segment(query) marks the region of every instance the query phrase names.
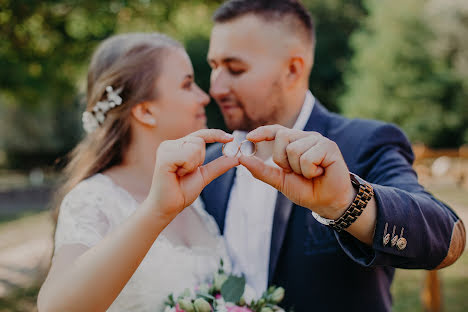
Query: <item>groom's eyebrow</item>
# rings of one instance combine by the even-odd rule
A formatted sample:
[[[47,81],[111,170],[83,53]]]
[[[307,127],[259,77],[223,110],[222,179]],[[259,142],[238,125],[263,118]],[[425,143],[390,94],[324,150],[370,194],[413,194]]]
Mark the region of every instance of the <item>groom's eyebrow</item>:
[[[238,58],[234,57],[230,57],[223,59],[224,64],[225,63],[238,62],[242,62],[242,60]]]
[[[226,64],[227,62],[227,64],[232,63],[244,63],[244,61],[239,58],[235,57],[228,57],[222,60],[222,62]]]
[[[221,63],[228,63],[239,62],[243,63],[243,62],[240,58],[234,57],[228,57],[223,59],[222,58]],[[215,63],[215,60],[210,58],[206,61],[208,61],[208,63]]]

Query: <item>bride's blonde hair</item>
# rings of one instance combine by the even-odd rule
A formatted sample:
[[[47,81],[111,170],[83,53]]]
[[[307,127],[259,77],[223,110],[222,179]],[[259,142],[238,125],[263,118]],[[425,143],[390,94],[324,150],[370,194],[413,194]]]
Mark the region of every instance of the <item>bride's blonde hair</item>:
[[[166,53],[169,53],[171,48],[183,48],[180,43],[164,35],[156,33],[132,33],[112,36],[101,43],[93,55],[88,71],[87,82],[87,111],[91,111],[98,101],[106,99],[106,87],[111,85],[114,89],[123,88],[120,95],[123,100],[122,104],[113,108],[106,113],[105,121],[94,131],[86,136],[74,149],[68,156],[69,161],[64,170],[64,182],[58,190],[54,201],[53,212],[54,222],[58,219],[59,209],[64,196],[81,181],[120,163],[124,152],[129,145],[131,136],[130,117],[132,107],[142,102],[155,100],[158,94],[156,86],[162,63]]]

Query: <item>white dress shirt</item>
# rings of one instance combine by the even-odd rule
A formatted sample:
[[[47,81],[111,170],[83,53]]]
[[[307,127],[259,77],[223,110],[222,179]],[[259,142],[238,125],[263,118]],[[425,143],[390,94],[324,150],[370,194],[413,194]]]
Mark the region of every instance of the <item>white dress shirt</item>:
[[[254,289],[258,298],[266,290],[268,282],[268,275],[272,227],[277,194],[277,190],[269,185],[254,178],[244,166],[240,165],[237,169],[228,204],[224,234],[229,254],[232,260],[233,273],[245,275],[247,283]],[[311,92],[307,91],[302,108],[293,128],[303,130],[307,123],[314,105],[314,98]],[[247,133],[243,131],[233,131],[234,141],[241,143],[245,138]],[[270,157],[264,163],[273,166],[277,166]]]

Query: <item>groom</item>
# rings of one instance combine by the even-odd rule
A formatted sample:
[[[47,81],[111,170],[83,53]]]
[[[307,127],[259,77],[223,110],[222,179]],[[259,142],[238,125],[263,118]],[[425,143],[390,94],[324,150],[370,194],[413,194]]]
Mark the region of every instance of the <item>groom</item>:
[[[286,295],[282,305],[297,312],[314,311],[391,311],[390,289],[395,267],[431,269],[442,268],[454,262],[464,250],[465,238],[463,223],[452,210],[429,194],[418,184],[416,175],[411,166],[413,159],[410,143],[399,129],[392,125],[375,121],[347,119],[327,111],[308,89],[308,80],[313,63],[315,40],[313,24],[307,10],[297,1],[290,0],[274,1],[231,0],[224,3],[215,13],[208,58],[212,71],[210,92],[219,105],[227,125],[239,143],[246,138],[257,143],[258,150],[255,157],[240,157],[242,165],[232,169],[207,186],[202,194],[207,211],[214,216],[226,240],[234,272],[243,273],[259,295],[271,284],[285,287]],[[218,157],[222,154],[220,145],[214,145],[208,150],[206,162]]]

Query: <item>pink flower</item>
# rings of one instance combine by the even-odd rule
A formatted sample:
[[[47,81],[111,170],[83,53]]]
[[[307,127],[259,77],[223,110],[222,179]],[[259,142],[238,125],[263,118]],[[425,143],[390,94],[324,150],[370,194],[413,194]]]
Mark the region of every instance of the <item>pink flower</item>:
[[[246,307],[232,306],[226,306],[227,311],[230,312],[251,312],[253,311]]]
[[[175,307],[176,312],[185,312],[185,310],[181,309],[178,303],[177,303]]]
[[[216,297],[214,298],[218,299],[222,298],[222,295],[220,294],[218,294],[214,296]]]

